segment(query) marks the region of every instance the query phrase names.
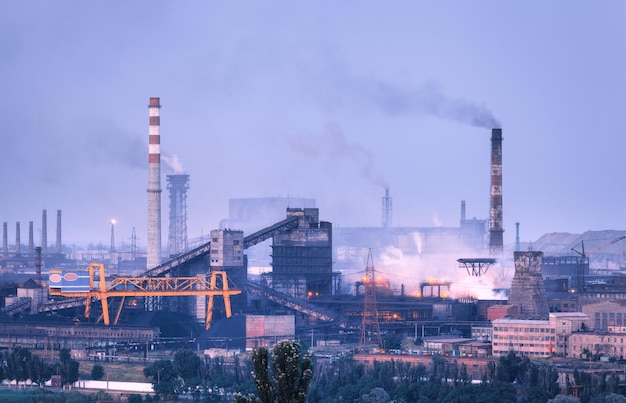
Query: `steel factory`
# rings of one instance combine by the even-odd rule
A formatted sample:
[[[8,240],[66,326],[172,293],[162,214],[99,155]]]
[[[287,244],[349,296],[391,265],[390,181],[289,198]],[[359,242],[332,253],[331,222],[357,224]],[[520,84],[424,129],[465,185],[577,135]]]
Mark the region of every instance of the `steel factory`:
[[[111,247],[82,254],[62,249],[62,210],[57,210],[55,247],[50,249],[47,234],[47,209],[42,210],[40,239],[34,240],[33,221],[28,222],[28,245],[22,245],[20,222],[15,223],[15,243],[9,244],[9,222],[4,222],[0,269],[2,273],[0,327],[0,349],[17,345],[54,351],[66,346],[89,355],[103,352],[113,355],[133,345],[143,351],[178,342],[191,343],[199,349],[223,348],[244,350],[290,336],[310,341],[311,346],[348,344],[383,349],[386,334],[422,339],[428,347],[445,353],[447,336],[452,351],[476,350],[503,355],[514,344],[517,351],[540,357],[558,354],[575,358],[589,343],[599,352],[623,358],[623,346],[606,346],[593,340],[609,333],[626,333],[626,282],[621,241],[626,238],[626,231],[590,231],[582,235],[548,234],[533,244],[519,242],[520,224],[516,224],[516,245],[504,245],[502,128],[491,128],[491,178],[489,218],[466,218],[466,201],[461,201],[458,227],[397,227],[393,225],[393,201],[389,186],[383,191],[380,227],[333,228],[313,199],[273,197],[230,200],[230,213],[205,240],[187,236],[187,205],[192,175],[181,171],[166,177],[169,195],[168,236],[163,253],[161,203],[160,98],[149,98],[147,217],[147,250],[138,250],[134,230],[130,250],[121,250],[115,246],[114,221],[111,225]],[[524,328],[530,321],[542,332],[536,343],[510,338],[512,328]]]

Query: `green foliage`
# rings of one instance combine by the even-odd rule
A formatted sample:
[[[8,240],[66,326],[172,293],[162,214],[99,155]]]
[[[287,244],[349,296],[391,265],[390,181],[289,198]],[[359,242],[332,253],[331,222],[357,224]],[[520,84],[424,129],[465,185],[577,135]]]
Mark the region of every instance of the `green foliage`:
[[[128,403],[138,403],[142,402],[142,396],[139,394],[132,394],[128,396]]]
[[[151,378],[151,382],[153,385],[153,389],[158,396],[165,399],[174,399],[178,395],[177,391],[181,384],[175,371],[171,360],[159,360],[144,368],[143,373],[146,378]]]
[[[300,342],[293,340],[283,340],[275,345],[272,352],[272,363],[270,369],[270,354],[267,348],[261,347],[254,350],[252,355],[253,371],[253,377],[257,391],[257,396],[240,394],[236,396],[237,402],[248,402],[259,401],[263,403],[302,403],[306,401],[308,388],[312,377],[312,362],[310,353],[302,355]]]
[[[60,365],[57,365],[56,369],[61,376],[61,380],[63,385],[70,385],[77,381],[79,377],[79,362],[75,360],[71,359],[71,350],[66,348],[60,348],[59,353]]]
[[[99,380],[103,378],[104,374],[104,369],[101,364],[96,364],[92,366],[91,374],[91,378],[94,380]]]

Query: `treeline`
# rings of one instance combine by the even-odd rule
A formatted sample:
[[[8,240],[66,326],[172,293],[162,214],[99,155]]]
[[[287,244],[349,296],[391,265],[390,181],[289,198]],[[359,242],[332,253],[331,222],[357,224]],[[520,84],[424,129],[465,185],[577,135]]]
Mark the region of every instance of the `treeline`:
[[[17,384],[25,382],[29,380],[38,385],[43,385],[46,381],[50,380],[53,374],[60,375],[62,385],[70,385],[79,379],[79,362],[71,358],[70,350],[65,348],[59,349],[59,361],[50,364],[43,361],[39,356],[32,354],[29,349],[18,346],[0,354],[0,381],[6,380]]]
[[[250,360],[241,361],[236,355],[233,362],[226,362],[221,356],[213,359],[207,357],[204,361],[191,350],[186,349],[177,351],[174,356],[173,360],[158,360],[143,369],[144,376],[152,382],[156,397],[165,400],[173,400],[179,395],[190,395],[194,400],[215,401],[233,399],[228,397],[238,392],[247,394],[256,391],[251,375],[253,370]]]
[[[555,401],[603,402],[608,401],[624,390],[620,388],[615,375],[601,374],[593,374],[574,372],[574,378],[569,385],[568,395],[572,395],[576,388],[580,400],[559,395],[561,391],[558,382],[558,374],[555,367],[533,363],[527,358],[518,356],[513,352],[495,362],[489,363],[480,383],[472,384],[465,364],[458,365],[455,361],[450,362],[441,357],[435,356],[429,368],[421,364],[416,366],[398,361],[374,362],[373,366],[368,368],[347,356],[323,368],[317,367],[309,392],[308,401],[321,403],[341,401],[362,402],[457,402],[497,403],[510,402],[535,403]]]

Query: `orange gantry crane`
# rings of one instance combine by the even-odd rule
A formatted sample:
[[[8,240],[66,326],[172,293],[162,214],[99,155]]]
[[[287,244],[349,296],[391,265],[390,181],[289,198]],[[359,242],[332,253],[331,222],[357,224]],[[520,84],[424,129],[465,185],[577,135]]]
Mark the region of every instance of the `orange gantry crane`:
[[[205,323],[205,330],[210,328],[213,314],[214,296],[223,296],[227,318],[232,315],[230,300],[230,296],[240,294],[242,290],[229,288],[226,271],[214,271],[210,273],[210,280],[199,277],[116,277],[107,283],[103,264],[90,263],[88,277],[80,273],[64,273],[59,270],[49,270],[49,292],[50,296],[85,297],[85,317],[89,317],[91,302],[100,299],[102,306],[102,312],[105,325],[111,325],[108,298],[115,297],[122,297],[122,301],[112,324],[117,324],[126,297],[193,296],[206,296],[208,299]]]

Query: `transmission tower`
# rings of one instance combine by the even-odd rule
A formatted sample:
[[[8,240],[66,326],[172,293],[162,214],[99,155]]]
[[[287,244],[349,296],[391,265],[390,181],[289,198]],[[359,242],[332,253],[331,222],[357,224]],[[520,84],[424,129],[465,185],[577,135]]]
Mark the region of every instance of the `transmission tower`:
[[[361,332],[360,333],[359,345],[371,344],[373,343],[377,344],[379,348],[383,347],[378,316],[376,296],[376,284],[375,269],[373,263],[372,255],[370,248],[368,255],[367,265],[365,269],[364,286],[364,306],[362,316]]]

